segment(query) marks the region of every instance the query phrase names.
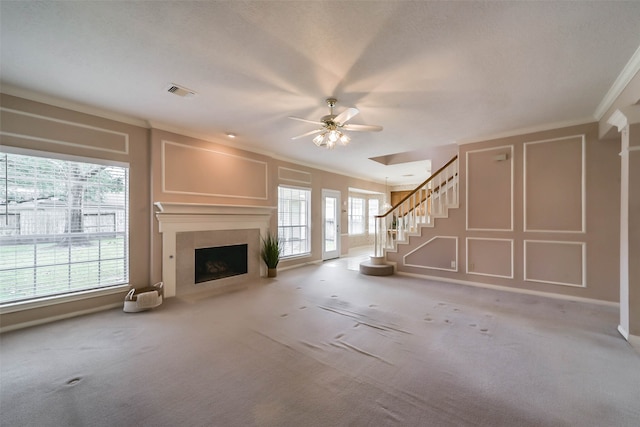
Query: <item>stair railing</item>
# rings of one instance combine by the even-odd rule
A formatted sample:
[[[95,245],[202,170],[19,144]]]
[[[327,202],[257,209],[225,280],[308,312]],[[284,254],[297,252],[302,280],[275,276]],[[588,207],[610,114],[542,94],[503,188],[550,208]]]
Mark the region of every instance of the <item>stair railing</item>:
[[[398,242],[407,241],[409,233],[417,232],[422,225],[431,225],[436,217],[445,215],[448,208],[458,205],[458,156],[456,155],[442,167],[385,213],[380,215],[376,216],[376,230],[374,248],[376,258],[384,255],[384,250],[396,250]]]

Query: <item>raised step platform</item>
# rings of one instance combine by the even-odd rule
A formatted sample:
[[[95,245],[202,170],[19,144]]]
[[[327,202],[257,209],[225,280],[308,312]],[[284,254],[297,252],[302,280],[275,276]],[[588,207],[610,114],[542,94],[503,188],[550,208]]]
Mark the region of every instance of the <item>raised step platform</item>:
[[[362,262],[359,266],[359,270],[361,274],[375,276],[388,276],[394,274],[394,269],[393,265],[386,264],[384,257],[376,257],[372,256],[369,261]]]

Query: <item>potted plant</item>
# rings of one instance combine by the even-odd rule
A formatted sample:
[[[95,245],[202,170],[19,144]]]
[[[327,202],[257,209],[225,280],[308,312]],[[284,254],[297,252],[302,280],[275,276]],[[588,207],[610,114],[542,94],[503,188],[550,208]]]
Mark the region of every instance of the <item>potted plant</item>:
[[[282,249],[279,238],[271,233],[267,233],[266,237],[262,238],[262,243],[261,256],[267,267],[268,271],[267,277],[276,277],[277,273],[277,266],[279,262],[280,256]]]

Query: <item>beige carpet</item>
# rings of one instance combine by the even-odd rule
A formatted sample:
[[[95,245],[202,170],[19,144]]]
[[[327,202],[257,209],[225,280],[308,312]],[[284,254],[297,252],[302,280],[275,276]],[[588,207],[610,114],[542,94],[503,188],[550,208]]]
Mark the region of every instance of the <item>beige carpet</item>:
[[[197,300],[171,299],[153,312],[130,314],[115,310],[5,334],[0,337],[0,421],[2,426],[636,426],[640,425],[640,358],[616,332],[617,312],[615,308],[507,293],[402,277],[366,277],[348,268],[355,263],[343,259],[281,272],[275,280],[262,279],[241,292]]]

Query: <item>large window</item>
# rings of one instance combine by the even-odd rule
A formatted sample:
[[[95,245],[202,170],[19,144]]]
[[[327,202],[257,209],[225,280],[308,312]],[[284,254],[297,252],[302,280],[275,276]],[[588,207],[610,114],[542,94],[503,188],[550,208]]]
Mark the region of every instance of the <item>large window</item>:
[[[361,198],[353,197],[349,197],[348,216],[348,230],[349,234],[354,235],[364,234],[365,230],[365,199]]]
[[[128,283],[128,167],[109,163],[93,163],[43,156],[39,153],[13,154],[0,152],[0,303],[16,302]]]
[[[278,187],[278,235],[283,245],[282,257],[306,254],[310,253],[310,206],[311,192],[307,189],[288,187]]]

